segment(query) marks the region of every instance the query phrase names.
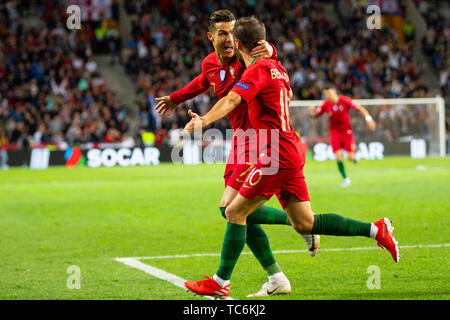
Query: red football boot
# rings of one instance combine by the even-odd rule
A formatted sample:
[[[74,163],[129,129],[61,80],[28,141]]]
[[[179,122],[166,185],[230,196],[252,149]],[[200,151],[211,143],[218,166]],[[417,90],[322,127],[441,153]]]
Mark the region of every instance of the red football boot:
[[[186,281],[184,284],[185,287],[191,291],[196,294],[202,295],[206,295],[221,298],[228,297],[230,294],[229,285],[222,287],[213,279],[208,277],[209,276],[204,276],[207,280],[195,281]]]
[[[391,254],[395,262],[398,262],[400,258],[398,244],[393,235],[394,228],[391,221],[387,218],[382,218],[374,223],[378,230],[376,235],[377,245],[382,248],[386,248]]]

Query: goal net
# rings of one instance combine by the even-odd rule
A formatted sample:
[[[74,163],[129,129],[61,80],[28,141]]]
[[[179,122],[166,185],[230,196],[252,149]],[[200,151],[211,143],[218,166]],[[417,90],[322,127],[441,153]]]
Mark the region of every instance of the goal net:
[[[387,155],[406,155],[415,158],[422,158],[428,156],[446,157],[445,108],[445,103],[442,97],[428,98],[382,99],[355,99],[354,102],[363,106],[369,111],[377,126],[375,131],[370,131],[366,125],[365,120],[357,110],[350,110],[350,118],[357,147],[356,158],[381,159]],[[298,100],[290,102],[290,111],[291,121],[296,131],[300,133],[302,140],[308,144],[308,156],[316,160],[335,159],[329,144],[328,117],[325,113],[317,119],[310,118],[308,106],[319,106],[324,100]]]

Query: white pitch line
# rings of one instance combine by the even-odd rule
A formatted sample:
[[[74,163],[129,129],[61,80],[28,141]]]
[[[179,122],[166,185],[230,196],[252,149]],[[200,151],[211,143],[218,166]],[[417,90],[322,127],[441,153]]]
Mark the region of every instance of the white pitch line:
[[[190,258],[195,257],[216,256],[220,256],[220,253],[196,253],[194,254],[175,255],[155,256],[140,257],[120,258],[115,259],[127,259],[142,260],[163,259],[167,259]],[[380,247],[351,247],[349,248],[327,248],[319,249],[320,252],[328,252],[347,251],[370,250],[380,250]],[[399,246],[400,249],[423,248],[433,248],[450,247],[450,243],[445,243],[443,244],[417,245],[411,245]],[[296,253],[307,252],[307,250],[277,250],[272,253],[277,254]],[[253,254],[252,252],[245,251],[240,254],[245,255]]]
[[[186,280],[173,274],[167,272],[163,270],[144,263],[135,258],[116,258],[115,260],[129,266],[140,270],[160,279],[167,281],[180,288],[186,290],[184,283]],[[214,298],[210,296],[204,296],[204,297],[212,300]],[[227,296],[226,300],[235,300],[232,298]]]

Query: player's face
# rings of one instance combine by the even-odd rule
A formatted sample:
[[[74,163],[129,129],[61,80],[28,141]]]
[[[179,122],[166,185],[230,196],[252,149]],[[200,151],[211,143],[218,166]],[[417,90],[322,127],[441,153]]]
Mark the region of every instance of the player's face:
[[[336,89],[332,88],[330,89],[328,89],[324,90],[324,93],[325,97],[333,103],[337,103],[337,102],[339,98],[337,94]]]
[[[208,33],[208,37],[211,41],[217,53],[218,54],[224,57],[231,58],[234,56],[234,40],[232,32],[234,27],[234,21],[230,22],[222,22],[216,23],[216,27],[214,33]]]

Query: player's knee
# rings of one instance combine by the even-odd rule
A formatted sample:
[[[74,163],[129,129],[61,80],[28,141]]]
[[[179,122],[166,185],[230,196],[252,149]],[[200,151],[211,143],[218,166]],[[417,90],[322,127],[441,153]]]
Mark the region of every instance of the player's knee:
[[[306,219],[299,222],[294,223],[293,226],[296,231],[301,234],[310,234],[313,228],[314,220],[308,219]]]
[[[220,201],[220,207],[226,207],[230,204],[231,200],[222,198]]]
[[[237,209],[236,211],[233,207],[228,206],[227,208],[226,206],[225,213],[225,219],[226,217],[227,221],[229,221],[236,217],[237,213]]]
[[[225,216],[228,222],[235,223],[239,223],[239,224],[244,220],[245,222],[245,214],[237,209],[231,206],[227,206],[225,212]]]

